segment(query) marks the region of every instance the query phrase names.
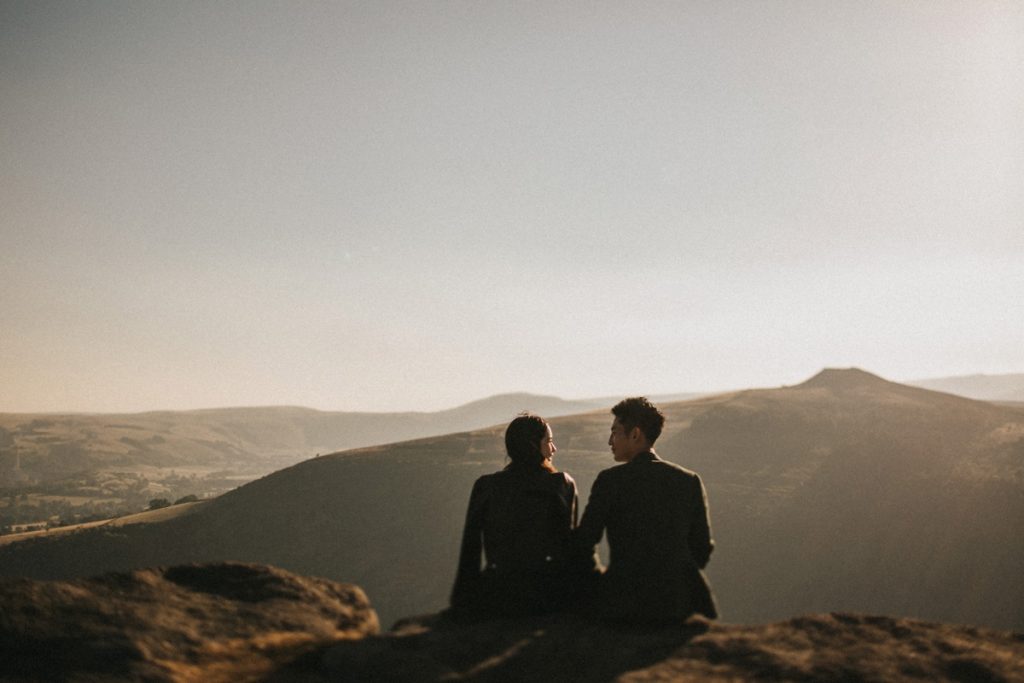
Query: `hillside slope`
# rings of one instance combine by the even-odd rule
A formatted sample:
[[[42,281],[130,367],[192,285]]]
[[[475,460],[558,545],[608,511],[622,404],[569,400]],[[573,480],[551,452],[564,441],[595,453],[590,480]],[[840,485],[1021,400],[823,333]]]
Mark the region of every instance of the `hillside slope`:
[[[725,620],[741,622],[775,621],[798,614],[837,611],[879,613],[1024,630],[1024,545],[1019,542],[1024,525],[1024,411],[892,383],[858,370],[829,370],[798,386],[721,395],[663,406],[669,421],[657,447],[661,456],[699,471],[707,485],[717,548],[708,570]],[[503,466],[502,427],[498,427],[335,454],[300,463],[224,495],[188,517],[161,524],[98,530],[0,548],[0,574],[59,578],[138,566],[227,559],[275,564],[294,571],[357,583],[366,589],[386,625],[399,616],[436,610],[445,604],[453,574],[466,502],[474,478]],[[610,416],[598,412],[553,419],[558,465],[574,475],[581,487],[581,506],[598,471],[613,464],[606,445]]]

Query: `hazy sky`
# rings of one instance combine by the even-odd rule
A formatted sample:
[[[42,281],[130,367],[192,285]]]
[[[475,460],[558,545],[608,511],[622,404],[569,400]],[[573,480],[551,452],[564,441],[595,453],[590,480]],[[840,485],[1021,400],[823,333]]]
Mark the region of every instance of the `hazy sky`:
[[[4,2],[0,17],[0,411],[128,410],[292,403],[324,409],[437,409],[512,389],[577,397],[767,386],[800,382],[825,366],[859,366],[892,379],[1024,371],[1024,3],[1018,2],[478,2]]]

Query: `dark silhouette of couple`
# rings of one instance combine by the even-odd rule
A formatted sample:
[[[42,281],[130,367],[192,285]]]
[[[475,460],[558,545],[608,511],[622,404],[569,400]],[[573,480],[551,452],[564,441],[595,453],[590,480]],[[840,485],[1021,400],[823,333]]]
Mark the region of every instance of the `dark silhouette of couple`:
[[[511,421],[504,436],[509,463],[502,471],[480,477],[472,487],[451,603],[452,616],[513,616],[565,610],[578,611],[597,618],[629,622],[675,622],[697,613],[715,619],[718,611],[703,571],[713,550],[704,485],[696,473],[660,459],[652,449],[664,426],[664,415],[644,397],[624,399],[611,410],[614,417],[608,442],[617,465],[601,472],[593,484],[586,509],[577,525],[577,489],[572,477],[555,469],[551,461],[557,450],[550,425],[541,417],[526,413]],[[608,567],[602,569],[595,547],[606,533],[610,552]]]

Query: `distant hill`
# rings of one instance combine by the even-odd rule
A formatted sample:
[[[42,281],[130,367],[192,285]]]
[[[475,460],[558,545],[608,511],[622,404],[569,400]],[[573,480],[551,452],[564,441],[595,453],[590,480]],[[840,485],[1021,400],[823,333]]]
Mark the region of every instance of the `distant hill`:
[[[716,548],[708,570],[725,620],[750,623],[837,610],[888,614],[1024,630],[1024,545],[1024,407],[991,404],[894,383],[856,369],[827,370],[797,386],[736,392],[663,405],[669,422],[656,447],[662,456],[700,472],[708,488]],[[61,578],[130,567],[228,559],[274,564],[295,571],[363,585],[385,624],[401,616],[436,610],[445,604],[453,573],[466,503],[474,478],[503,466],[502,424],[489,428],[349,451],[309,460],[251,483],[206,504],[188,516],[162,523],[85,531],[50,540],[19,542],[0,547],[0,574]],[[600,411],[553,419],[558,466],[572,473],[581,487],[581,506],[598,471],[613,464],[606,443],[610,415]]]
[[[990,375],[981,374],[917,380],[906,382],[911,385],[958,395],[979,400],[1024,402],[1024,373],[1012,374]]]
[[[177,412],[166,411],[123,415],[103,414],[0,414],[0,531],[21,526],[66,525],[130,514],[146,508],[150,501],[175,501],[189,496],[210,497],[320,453],[461,431],[507,421],[519,412],[529,410],[550,416],[576,413],[605,405],[599,402],[563,400],[555,397],[519,393],[494,396],[448,410],[431,413],[359,413],[325,412],[299,407],[224,408]]]
[[[430,413],[409,412],[394,413],[326,412],[300,407],[257,407],[223,408],[188,411],[165,411],[131,414],[0,414],[0,487],[7,481],[23,484],[25,480],[45,482],[89,470],[110,467],[148,466],[166,468],[197,466],[258,466],[262,460],[270,460],[281,466],[327,452],[461,431],[506,421],[524,409],[551,416],[571,414],[603,406],[592,401],[568,401],[554,397],[519,393],[494,396],[447,410]],[[21,477],[14,478],[15,462]]]
[[[670,403],[690,400],[705,396],[716,394],[727,393],[723,391],[705,392],[688,392],[665,394],[648,394],[647,398],[656,404]],[[590,399],[586,402],[592,403],[597,407],[605,407],[610,408],[625,397],[625,395],[617,395]]]

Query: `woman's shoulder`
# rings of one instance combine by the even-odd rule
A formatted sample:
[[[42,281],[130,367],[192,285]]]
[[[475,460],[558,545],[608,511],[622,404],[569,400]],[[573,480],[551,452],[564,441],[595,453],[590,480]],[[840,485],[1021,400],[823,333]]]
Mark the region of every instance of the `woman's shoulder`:
[[[473,486],[473,490],[477,492],[483,492],[494,488],[498,484],[502,477],[503,471],[493,472],[494,473],[485,474],[477,478]]]
[[[563,487],[575,489],[576,485],[575,481],[571,475],[567,472],[558,471],[560,472],[553,472],[549,474],[550,478],[558,485]]]

